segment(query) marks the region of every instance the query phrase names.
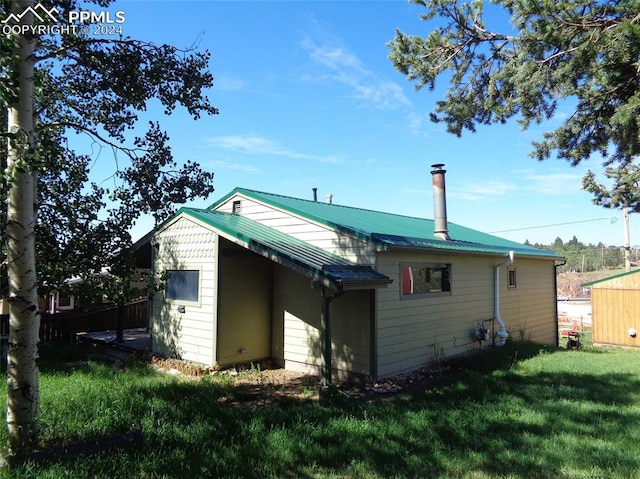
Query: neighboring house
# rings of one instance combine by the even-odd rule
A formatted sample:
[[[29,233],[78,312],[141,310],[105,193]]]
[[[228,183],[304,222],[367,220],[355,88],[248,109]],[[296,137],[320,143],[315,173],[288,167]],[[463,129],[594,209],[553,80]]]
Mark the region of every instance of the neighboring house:
[[[46,299],[46,307],[44,308],[40,305],[40,310],[50,313],[56,313],[69,311],[73,311],[76,306],[75,301],[75,297],[64,290],[60,291],[55,290],[49,294]]]
[[[510,337],[557,345],[555,261],[563,259],[555,253],[530,247],[447,222],[443,170],[433,165],[435,221],[237,188],[206,209],[183,208],[170,220],[161,225],[152,240],[155,271],[168,273],[165,291],[154,296],[150,324],[154,352],[206,364],[223,366],[268,359],[288,369],[318,371],[324,369],[325,381],[332,375],[376,379],[414,370],[434,360],[456,356],[495,342],[502,343],[508,331]]]
[[[60,288],[53,290],[45,297],[40,299],[39,304],[40,310],[51,314],[64,313],[76,310],[88,310],[97,308],[112,304],[111,299],[106,296],[98,286],[93,289],[89,298],[83,297],[84,301],[79,300],[71,291],[73,287],[84,282],[80,277],[75,277],[66,281]],[[131,300],[135,300],[148,297],[148,282],[145,276],[150,270],[148,266],[142,267],[136,267],[136,278],[129,283],[130,288],[134,291]],[[95,275],[97,277],[101,276],[106,277],[109,275],[109,271],[106,267],[101,272]],[[137,248],[138,242],[132,246],[136,251],[136,263],[138,263],[141,255]],[[148,255],[150,259],[150,251],[147,251]],[[145,239],[149,244],[149,238]]]
[[[583,284],[582,286],[591,289],[592,319],[592,343],[602,345],[615,345],[629,347],[639,347],[640,343],[637,335],[640,328],[640,270],[634,270]]]
[[[89,304],[79,304],[78,299],[71,291],[74,286],[82,283],[84,281],[79,277],[74,277],[65,281],[64,284],[54,289],[45,296],[39,299],[39,307],[41,311],[52,314],[72,312],[78,308],[93,307],[97,306],[106,301],[99,292],[96,292],[94,300]],[[107,275],[109,271],[105,269],[98,274],[100,275]]]

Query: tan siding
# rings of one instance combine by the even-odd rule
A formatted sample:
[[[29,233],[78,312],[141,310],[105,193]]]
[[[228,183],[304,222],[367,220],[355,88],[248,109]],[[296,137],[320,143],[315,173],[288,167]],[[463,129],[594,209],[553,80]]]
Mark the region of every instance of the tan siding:
[[[628,289],[600,289],[592,289],[591,297],[592,303],[592,320],[593,334],[592,338],[594,343],[616,345],[628,347],[640,347],[640,337],[632,338],[628,332],[631,327],[640,332],[640,291]]]
[[[501,290],[500,294],[501,302],[501,315],[512,338],[517,339],[525,339],[547,344],[555,344],[557,333],[557,320],[555,316],[556,306],[556,294],[554,280],[555,269],[552,262],[520,258],[516,258],[515,264],[517,279],[517,285],[515,289],[507,287],[506,268],[501,268]]]
[[[624,274],[606,279],[589,286],[591,291],[593,343],[615,345],[627,347],[640,347],[640,337],[633,338],[629,334],[629,329],[633,328],[640,332],[640,271],[635,271],[629,274]]]
[[[241,215],[255,221],[309,243],[331,253],[342,256],[355,263],[373,265],[375,261],[375,254],[371,244],[361,239],[340,234],[327,227],[308,220],[257,202],[240,195],[235,195],[217,207],[215,211],[232,212],[233,201],[240,200],[242,205]]]
[[[200,273],[200,297],[198,303],[185,303],[185,313],[179,313],[177,309],[180,302],[168,301],[164,299],[164,292],[157,293],[154,297],[151,325],[153,351],[171,357],[178,357],[208,365],[215,365],[215,308],[217,293],[214,286],[216,264],[217,236],[214,232],[183,216],[179,216],[156,234],[159,248],[155,258],[155,267],[158,272],[174,269],[198,269]]]
[[[271,293],[271,262],[257,255],[239,257],[235,256],[227,257],[222,253],[220,257],[219,274],[222,279],[219,283],[218,336],[218,362],[221,366],[264,359],[270,357]]]
[[[310,280],[292,271],[279,266],[274,269],[274,344],[272,350],[276,359],[282,359],[289,369],[308,369],[317,370],[321,364],[322,348],[320,323],[321,297],[320,291],[311,289]],[[331,304],[332,346],[333,369],[340,375],[370,375],[371,312],[369,291],[349,291],[342,296],[335,298]]]
[[[370,376],[371,331],[370,291],[366,290],[347,291],[343,296],[334,299],[331,305],[331,318],[333,358],[333,365],[336,369],[366,376]]]
[[[286,311],[284,314],[285,319],[284,326],[285,333],[284,340],[284,354],[285,364],[290,362],[301,363],[306,365],[319,367],[321,364],[321,356],[320,352],[321,336],[319,327],[315,327],[306,322],[302,319]]]
[[[390,286],[377,292],[377,333],[378,377],[390,376],[420,367],[429,362],[466,353],[481,346],[473,339],[477,322],[494,317],[494,265],[504,261],[495,257],[449,256],[441,255],[381,253],[378,256],[378,270],[395,280]],[[507,270],[504,266],[500,271],[501,317],[514,338],[526,337],[537,341],[555,343],[555,292],[553,288],[553,262],[530,260],[516,257],[515,265],[517,273],[518,288],[507,290]],[[452,267],[452,293],[416,298],[400,298],[400,262],[450,263]]]

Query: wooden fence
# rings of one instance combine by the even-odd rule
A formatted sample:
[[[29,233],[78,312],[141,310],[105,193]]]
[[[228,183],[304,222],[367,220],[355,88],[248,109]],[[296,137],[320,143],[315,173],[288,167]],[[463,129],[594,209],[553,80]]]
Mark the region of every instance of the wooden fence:
[[[91,311],[50,314],[46,313],[41,314],[40,329],[40,342],[65,341],[75,341],[78,333],[83,332],[95,332],[112,330],[117,330],[119,325],[118,313],[119,309],[116,305]],[[147,300],[143,299],[121,307],[120,328],[125,329],[147,327]],[[9,315],[1,315],[0,320],[0,334],[5,339],[9,333]]]

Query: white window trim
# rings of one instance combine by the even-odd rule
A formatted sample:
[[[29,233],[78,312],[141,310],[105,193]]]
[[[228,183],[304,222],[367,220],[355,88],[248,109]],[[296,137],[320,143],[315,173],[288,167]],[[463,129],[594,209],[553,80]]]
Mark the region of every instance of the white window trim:
[[[517,287],[517,278],[516,267],[508,267],[507,272],[507,288],[510,289],[516,289]],[[513,284],[511,284],[511,272],[513,272],[514,277],[514,281],[515,280]]]
[[[399,286],[400,284],[399,290],[400,300],[406,300],[451,296],[453,288],[452,283],[452,263],[420,262],[400,262],[399,267],[399,273],[400,277]],[[449,272],[449,282],[450,288],[446,291],[429,292],[408,294],[403,294],[403,276],[402,272],[405,267],[418,268],[427,268],[440,269],[447,268]]]
[[[163,268],[166,274],[172,271],[198,271],[198,301],[191,301],[167,298],[167,290],[168,282],[165,286],[162,293],[163,294],[164,302],[169,304],[200,307],[202,303],[202,283],[203,279],[202,268],[200,265],[193,265],[185,264],[187,265],[173,266],[167,266]]]
[[[60,292],[56,290],[55,297],[55,311],[69,311],[74,309],[75,307],[75,299],[73,295],[67,294],[63,294],[63,297],[69,297],[70,301],[70,302],[69,306],[59,306]]]

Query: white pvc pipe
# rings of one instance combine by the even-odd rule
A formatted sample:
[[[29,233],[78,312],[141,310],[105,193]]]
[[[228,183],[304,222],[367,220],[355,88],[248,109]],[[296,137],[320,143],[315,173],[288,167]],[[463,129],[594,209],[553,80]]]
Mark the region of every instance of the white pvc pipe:
[[[507,261],[495,265],[494,272],[495,285],[494,286],[494,313],[495,319],[499,326],[499,329],[497,333],[497,338],[496,346],[502,346],[505,344],[506,340],[509,335],[506,329],[505,325],[500,316],[500,306],[499,293],[500,289],[499,276],[499,270],[501,267],[511,265],[514,260],[514,252],[510,250]]]

